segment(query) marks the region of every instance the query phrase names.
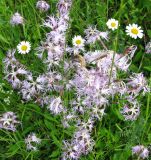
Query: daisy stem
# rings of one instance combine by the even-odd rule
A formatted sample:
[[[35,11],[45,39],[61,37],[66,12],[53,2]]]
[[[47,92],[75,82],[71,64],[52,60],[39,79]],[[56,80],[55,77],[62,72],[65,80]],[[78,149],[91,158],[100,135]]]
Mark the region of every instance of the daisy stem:
[[[109,1],[107,0],[107,10],[106,8],[107,12],[107,14],[106,12],[108,18],[109,5]]]
[[[26,39],[26,35],[25,26],[23,23],[23,31],[25,39]]]
[[[113,72],[114,61],[117,50],[118,42],[119,28],[120,27],[118,27],[115,39],[114,44],[114,51],[112,61],[110,73],[109,80],[109,86],[111,82],[112,70]],[[119,14],[118,21],[120,25],[120,20],[122,13],[121,13],[124,9],[125,4],[124,6],[123,2],[125,1],[122,0],[120,6],[119,11],[115,14]]]
[[[144,52],[139,66],[138,71],[139,72],[142,66],[145,54],[145,52]]]
[[[114,46],[114,51],[112,60],[110,73],[109,80],[109,86],[111,82],[111,78],[114,64],[115,55],[117,50],[118,36],[118,30],[117,33]]]

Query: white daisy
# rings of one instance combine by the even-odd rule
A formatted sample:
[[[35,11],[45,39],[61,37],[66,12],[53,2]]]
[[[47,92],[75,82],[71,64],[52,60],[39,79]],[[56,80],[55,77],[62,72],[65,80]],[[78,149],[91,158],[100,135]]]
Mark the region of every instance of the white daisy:
[[[73,45],[77,47],[79,47],[79,48],[84,46],[85,40],[80,36],[75,36],[72,40]]]
[[[118,21],[112,18],[108,20],[106,24],[108,27],[110,29],[114,30],[118,28]]]
[[[129,26],[126,26],[126,30],[127,34],[128,35],[133,38],[136,39],[137,37],[142,38],[143,36],[143,30],[141,30],[141,26],[140,28],[137,24],[129,24]]]
[[[22,54],[24,54],[29,53],[29,52],[31,48],[31,47],[30,43],[26,41],[24,41],[20,42],[17,46],[18,52]]]

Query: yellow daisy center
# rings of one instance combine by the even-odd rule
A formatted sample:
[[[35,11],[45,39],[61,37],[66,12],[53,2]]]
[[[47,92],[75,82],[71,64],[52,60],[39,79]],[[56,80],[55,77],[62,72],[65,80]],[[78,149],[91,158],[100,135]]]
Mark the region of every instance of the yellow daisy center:
[[[76,44],[78,45],[81,44],[81,40],[76,40]]]
[[[116,25],[115,21],[114,23],[113,21],[111,24],[112,27],[115,27]]]
[[[26,45],[22,45],[21,48],[22,51],[26,51],[28,47]]]
[[[131,29],[131,31],[132,33],[137,35],[138,33],[138,29],[136,28],[135,28]]]

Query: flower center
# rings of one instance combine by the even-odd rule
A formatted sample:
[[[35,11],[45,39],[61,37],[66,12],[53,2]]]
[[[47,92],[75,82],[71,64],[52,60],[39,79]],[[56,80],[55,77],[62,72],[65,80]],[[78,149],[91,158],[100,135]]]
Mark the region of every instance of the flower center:
[[[115,27],[116,25],[115,21],[114,23],[113,21],[111,24],[112,27]]]
[[[76,44],[79,44],[77,45],[81,44],[81,40],[76,40]]]
[[[27,46],[25,45],[24,45],[21,47],[22,51],[26,51],[27,50]]]
[[[132,31],[131,32],[134,34],[138,34],[138,29],[134,28],[130,30]]]
[[[92,35],[96,32],[93,30],[91,30],[90,33]]]
[[[13,121],[11,120],[13,119],[9,118],[8,119],[4,121],[3,125],[6,125],[4,126],[9,125],[11,125],[9,124]]]

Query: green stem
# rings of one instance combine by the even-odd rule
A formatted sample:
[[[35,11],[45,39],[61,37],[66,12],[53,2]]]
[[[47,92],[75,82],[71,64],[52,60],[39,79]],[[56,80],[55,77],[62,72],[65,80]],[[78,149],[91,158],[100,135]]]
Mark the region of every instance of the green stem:
[[[117,32],[114,46],[114,51],[112,60],[110,73],[109,80],[109,86],[111,82],[112,73],[114,65],[114,61],[117,49],[118,39],[118,30]]]
[[[112,73],[114,65],[114,61],[117,50],[118,44],[119,28],[119,27],[118,27],[115,39],[114,44],[114,51],[112,60],[110,73],[109,80],[109,86],[111,82]],[[120,25],[120,21],[122,13],[121,13],[124,9],[125,4],[123,4],[123,0],[122,0],[120,6],[119,10],[116,14],[116,15],[119,14],[118,22]]]
[[[147,121],[150,116],[149,110],[150,108],[150,99],[151,97],[150,93],[148,93],[147,102],[146,115],[146,123]],[[149,87],[151,87],[151,74],[150,77]]]
[[[144,52],[139,66],[138,71],[139,73],[142,66],[145,55],[145,52]]]

